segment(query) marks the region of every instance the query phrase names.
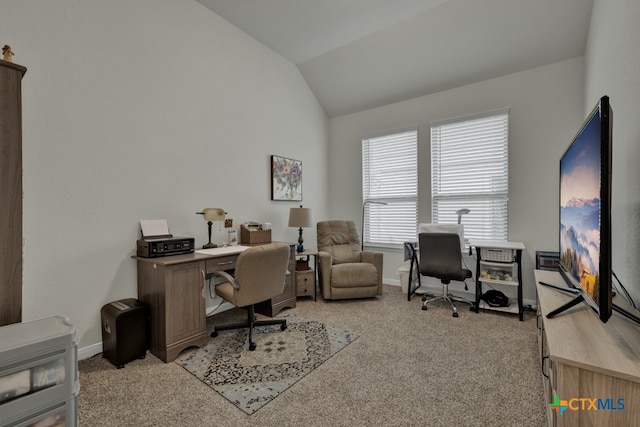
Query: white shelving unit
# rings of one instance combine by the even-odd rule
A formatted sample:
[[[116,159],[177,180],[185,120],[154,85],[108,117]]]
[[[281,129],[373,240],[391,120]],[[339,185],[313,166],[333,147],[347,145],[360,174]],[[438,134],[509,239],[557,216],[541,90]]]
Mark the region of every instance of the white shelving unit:
[[[522,282],[521,261],[524,244],[520,242],[494,241],[486,241],[484,242],[471,242],[472,246],[475,246],[477,255],[476,278],[476,312],[480,309],[486,309],[518,314],[519,320],[523,321]],[[503,292],[509,299],[509,307],[498,307],[492,306],[481,300],[484,285],[489,288]]]
[[[0,327],[0,425],[13,427],[52,426],[64,425],[70,427],[77,426],[77,414],[76,401],[79,390],[79,380],[77,368],[77,336],[75,327],[67,319],[57,316]]]

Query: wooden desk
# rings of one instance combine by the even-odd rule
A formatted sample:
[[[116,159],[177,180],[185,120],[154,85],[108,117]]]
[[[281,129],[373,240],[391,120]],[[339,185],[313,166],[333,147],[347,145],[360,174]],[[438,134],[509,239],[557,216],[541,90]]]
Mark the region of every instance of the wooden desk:
[[[553,403],[555,395],[573,405],[561,413],[547,406],[549,426],[637,426],[640,419],[640,326],[615,312],[607,323],[603,323],[586,303],[582,303],[554,318],[546,318],[547,314],[576,296],[538,284],[538,280],[564,286],[564,282],[559,273],[552,271],[535,270],[538,305],[539,343],[545,396],[547,405]],[[580,405],[579,399],[613,399],[609,402],[618,409],[584,410],[574,410]],[[619,398],[624,399],[624,409],[620,409]],[[623,306],[622,301],[613,301]]]
[[[164,362],[173,361],[181,351],[191,346],[204,346],[209,338],[206,327],[205,305],[203,291],[207,274],[217,271],[233,269],[239,253],[228,253],[229,248],[220,248],[220,251],[211,250],[206,254],[197,253],[154,258],[131,257],[137,260],[138,282],[138,299],[150,305],[151,322],[150,351]],[[290,272],[284,291],[281,295],[263,303],[255,309],[262,314],[273,316],[283,309],[295,307],[295,260],[294,255],[295,245],[291,245],[289,268]]]

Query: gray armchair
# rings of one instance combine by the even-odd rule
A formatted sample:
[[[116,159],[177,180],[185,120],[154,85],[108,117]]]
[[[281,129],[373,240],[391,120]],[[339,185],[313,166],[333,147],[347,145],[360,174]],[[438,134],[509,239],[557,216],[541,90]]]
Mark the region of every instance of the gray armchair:
[[[362,251],[358,231],[353,221],[332,220],[317,223],[318,267],[319,284],[322,297],[327,300],[361,298],[369,298],[382,294],[383,254],[379,252],[367,251]]]

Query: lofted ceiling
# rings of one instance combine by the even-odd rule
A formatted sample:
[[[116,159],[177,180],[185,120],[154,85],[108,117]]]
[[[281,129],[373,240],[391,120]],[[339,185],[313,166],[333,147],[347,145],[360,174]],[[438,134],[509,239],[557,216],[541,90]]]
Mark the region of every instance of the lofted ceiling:
[[[335,117],[452,88],[583,55],[589,30],[592,0],[197,0],[203,5],[286,58],[297,66],[328,116]]]

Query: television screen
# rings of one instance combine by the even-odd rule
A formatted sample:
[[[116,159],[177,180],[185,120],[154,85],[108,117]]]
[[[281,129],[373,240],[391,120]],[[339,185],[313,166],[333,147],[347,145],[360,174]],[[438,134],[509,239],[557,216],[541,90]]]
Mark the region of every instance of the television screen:
[[[560,271],[567,284],[582,290],[581,296],[598,313],[601,320],[605,322],[610,318],[612,309],[610,200],[611,194],[611,112],[607,96],[601,98],[560,160]]]

